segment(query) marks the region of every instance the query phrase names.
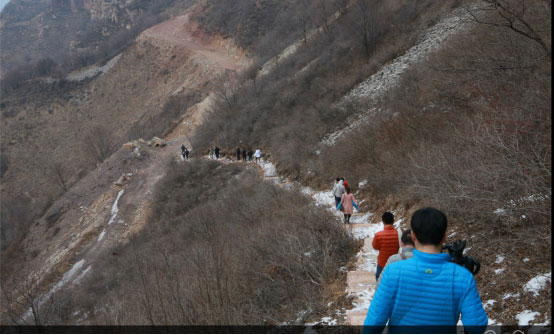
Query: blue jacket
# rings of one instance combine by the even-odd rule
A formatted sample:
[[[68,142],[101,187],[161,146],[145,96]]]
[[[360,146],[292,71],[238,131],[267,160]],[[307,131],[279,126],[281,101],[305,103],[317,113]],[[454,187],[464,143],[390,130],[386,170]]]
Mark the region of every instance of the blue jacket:
[[[431,254],[413,250],[413,258],[393,263],[387,266],[381,276],[381,281],[371,303],[364,324],[364,333],[381,333],[388,321],[389,325],[389,332],[394,333],[438,332],[443,333],[456,333],[456,325],[461,314],[463,326],[466,331],[473,333],[482,333],[486,329],[488,318],[483,306],[472,274],[463,267],[451,262],[449,254]]]

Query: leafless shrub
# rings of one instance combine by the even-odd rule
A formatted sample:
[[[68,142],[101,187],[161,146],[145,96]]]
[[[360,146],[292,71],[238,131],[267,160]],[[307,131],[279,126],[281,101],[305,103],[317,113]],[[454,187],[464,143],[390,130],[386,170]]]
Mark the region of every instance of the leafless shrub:
[[[23,326],[27,325],[40,326],[59,324],[63,324],[68,318],[70,311],[68,307],[69,298],[61,291],[50,294],[42,294],[39,288],[40,279],[36,276],[29,278],[11,278],[8,284],[4,278],[0,282],[0,288],[2,299],[0,299],[0,322],[4,325],[10,325]]]
[[[315,206],[298,192],[284,191],[260,180],[256,173],[210,161],[192,160],[189,165],[170,165],[170,174],[165,177],[157,191],[152,214],[153,223],[100,267],[104,269],[88,282],[89,290],[109,286],[110,294],[101,294],[96,301],[96,306],[108,306],[94,315],[101,324],[181,324],[214,325],[276,324],[295,318],[300,310],[322,308],[318,296],[326,284],[339,278],[338,268],[347,261],[356,246],[342,227],[331,215]]]
[[[113,138],[105,127],[97,126],[90,130],[87,134],[84,139],[83,144],[83,150],[86,152],[98,162],[103,162],[107,158],[113,153],[114,147]]]

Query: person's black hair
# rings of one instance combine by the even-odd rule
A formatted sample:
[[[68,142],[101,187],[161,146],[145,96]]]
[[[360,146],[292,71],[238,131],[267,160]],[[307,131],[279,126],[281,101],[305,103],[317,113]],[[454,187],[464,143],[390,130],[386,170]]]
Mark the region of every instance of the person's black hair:
[[[346,188],[346,193],[349,194],[351,193],[351,190],[349,186],[347,187]]]
[[[341,180],[340,179],[338,176],[336,179],[337,182]]]
[[[415,245],[412,239],[411,234],[411,229],[407,229],[407,230],[403,232],[401,238],[401,242],[405,245]]]
[[[382,216],[382,219],[383,223],[388,224],[393,224],[394,222],[394,216],[393,214],[389,212],[385,212]]]
[[[432,207],[418,209],[412,216],[411,221],[411,228],[419,242],[424,245],[439,245],[441,244],[447,228],[447,219],[444,213]]]
[[[339,177],[341,178],[339,179],[344,181],[344,178],[343,177]]]

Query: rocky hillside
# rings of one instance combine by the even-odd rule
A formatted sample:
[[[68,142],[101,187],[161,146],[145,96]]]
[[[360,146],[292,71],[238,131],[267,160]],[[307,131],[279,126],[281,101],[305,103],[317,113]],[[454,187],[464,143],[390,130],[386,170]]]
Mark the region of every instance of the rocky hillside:
[[[82,57],[100,47],[107,48],[101,43],[117,35],[122,36],[122,32],[130,31],[145,24],[147,16],[151,20],[164,11],[172,11],[188,7],[194,1],[184,1],[174,5],[174,0],[147,1],[143,0],[124,1],[83,0],[12,0],[4,8],[0,14],[0,34],[2,38],[1,64],[0,73],[4,73],[17,67],[49,58],[56,62],[62,63],[70,57],[78,54]]]
[[[204,0],[186,9],[154,1],[174,15],[117,44],[110,59],[73,68],[70,73],[35,74],[6,90],[2,96],[2,285],[9,293],[1,306],[3,324],[153,324],[286,325],[312,323],[331,325],[359,324],[371,301],[375,286],[364,279],[374,271],[374,252],[368,242],[379,228],[380,213],[393,210],[398,227],[409,228],[409,215],[422,206],[436,206],[448,215],[448,242],[461,238],[467,241],[466,253],[481,262],[481,271],[475,278],[491,325],[551,324],[551,255],[543,250],[551,250],[551,17],[546,0],[537,0],[524,7],[517,0],[420,0],[352,0],[306,1],[248,0],[232,2]],[[31,20],[56,12],[102,17],[110,34],[133,20],[133,2],[55,1],[38,3]],[[352,219],[356,226],[344,227],[334,211],[329,187],[336,176],[345,176],[361,206]],[[231,159],[237,147],[263,150],[264,162],[258,165]],[[206,155],[214,145],[220,146],[222,159],[215,163]],[[180,154],[180,145],[190,147],[193,159],[185,160]]]
[[[2,165],[2,218],[3,249],[20,236],[27,226],[76,182],[107,158],[128,140],[163,135],[183,117],[189,107],[204,99],[207,95],[205,89],[213,78],[224,70],[234,71],[248,62],[237,49],[232,49],[217,36],[206,36],[201,39],[194,37],[198,32],[195,23],[190,21],[186,13],[144,32],[131,47],[116,57],[97,73],[94,67],[72,73],[64,79],[42,78],[27,82],[25,86],[2,97]]]

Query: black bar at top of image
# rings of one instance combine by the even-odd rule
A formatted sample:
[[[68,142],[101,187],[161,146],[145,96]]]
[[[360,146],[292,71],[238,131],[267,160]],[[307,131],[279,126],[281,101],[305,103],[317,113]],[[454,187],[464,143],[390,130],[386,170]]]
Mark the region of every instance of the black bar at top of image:
[[[307,330],[312,333],[317,333],[321,334],[332,333],[338,334],[345,333],[362,333],[363,326],[327,326],[323,325],[307,326],[300,325],[290,326],[257,326],[253,325],[251,326],[0,326],[0,333],[7,334],[26,334],[77,333],[93,334],[144,333],[197,333],[201,334],[206,333],[265,333],[292,334],[303,333]],[[487,334],[548,334],[552,333],[552,328],[550,325],[544,326],[530,326],[505,325],[501,326],[489,326],[485,332]],[[403,333],[448,333],[445,329],[452,330],[457,329],[452,327],[440,327],[429,326],[425,327],[401,327]],[[463,326],[459,326],[456,331],[463,334]],[[384,334],[388,331],[385,329]]]

